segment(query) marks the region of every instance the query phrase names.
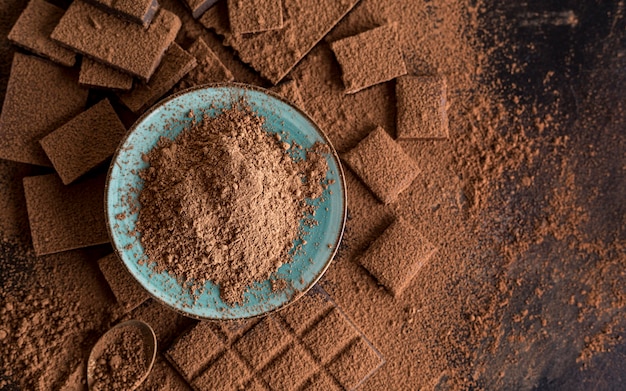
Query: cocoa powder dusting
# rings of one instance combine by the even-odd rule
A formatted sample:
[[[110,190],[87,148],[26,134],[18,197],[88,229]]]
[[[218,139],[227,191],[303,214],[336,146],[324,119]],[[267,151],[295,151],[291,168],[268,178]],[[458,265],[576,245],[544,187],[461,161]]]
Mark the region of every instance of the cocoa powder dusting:
[[[123,327],[111,331],[104,336],[107,346],[99,356],[94,359],[92,391],[122,390],[131,390],[141,379],[147,370],[146,359],[147,352],[144,346],[144,341],[140,332],[132,327]]]
[[[325,159],[316,159],[317,149],[310,151],[309,159],[296,161],[288,152],[292,145],[267,133],[263,127],[264,119],[256,114],[242,101],[213,118],[207,116],[183,131],[174,141],[163,137],[146,158],[151,166],[139,173],[146,184],[139,197],[141,205],[137,226],[149,262],[153,263],[157,272],[167,271],[193,289],[199,288],[208,280],[218,284],[224,301],[231,304],[242,302],[244,290],[254,282],[265,280],[283,264],[290,261],[290,252],[295,240],[303,234],[298,225],[309,209],[305,200],[321,197],[322,180],[327,170]]]

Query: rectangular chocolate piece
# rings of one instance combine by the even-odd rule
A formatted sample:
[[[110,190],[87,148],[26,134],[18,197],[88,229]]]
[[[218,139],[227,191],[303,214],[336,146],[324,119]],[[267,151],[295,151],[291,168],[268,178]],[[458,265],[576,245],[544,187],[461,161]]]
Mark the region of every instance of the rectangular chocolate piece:
[[[78,86],[76,71],[33,56],[15,53],[13,61],[5,98],[0,119],[0,158],[25,163],[46,166],[52,166],[38,141],[82,111],[86,103],[88,90]]]
[[[26,177],[23,181],[34,249],[37,255],[42,255],[54,253],[101,244],[109,242],[103,210],[104,200],[104,188],[106,175],[102,174],[96,177],[87,179],[66,187],[55,173],[41,176]]]
[[[87,56],[104,63],[114,68],[131,74],[144,80],[148,81],[161,61],[163,54],[173,41],[181,26],[181,21],[176,15],[164,9],[160,10],[147,30],[139,25],[122,20],[80,0],[76,0],[71,5],[53,32],[51,37],[65,45]]]
[[[195,389],[201,391],[211,391],[215,390],[232,391],[242,390],[244,386],[250,378],[250,374],[244,363],[242,363],[238,356],[231,351],[226,351],[201,374],[192,383]]]
[[[60,20],[64,13],[63,9],[51,4],[44,0],[31,0],[9,33],[8,38],[12,43],[32,52],[45,57],[62,65],[71,66],[75,65],[76,54],[72,51],[62,46],[50,38],[51,33]]]
[[[384,363],[382,359],[374,349],[362,338],[358,338],[333,361],[328,367],[329,372],[334,376],[345,389],[354,390],[366,379]]]
[[[43,148],[63,182],[67,185],[97,166],[102,163],[114,153],[126,130],[107,98],[77,116],[56,130],[45,137],[40,142]]]
[[[131,75],[122,72],[94,60],[84,57],[82,60],[79,78],[79,84],[90,88],[114,90],[115,91],[126,91],[131,89],[133,84],[133,79]]]
[[[391,80],[407,73],[406,67],[399,42],[396,24],[390,24],[369,30],[360,34],[342,39],[331,43],[331,47],[342,69],[342,78],[347,93],[354,93],[371,86]]]
[[[275,355],[285,346],[290,342],[290,333],[272,316],[268,316],[240,338],[234,346],[243,358],[255,369],[259,369],[265,365]]]
[[[193,18],[196,19],[200,18],[207,10],[217,3],[218,0],[184,0],[184,2],[188,7],[191,10]]]
[[[233,81],[234,77],[228,68],[227,69],[217,56],[209,47],[200,36],[189,48],[188,52],[196,58],[197,66],[188,73],[180,82],[176,87],[174,91],[178,91],[198,85],[217,82]]]
[[[174,42],[166,52],[161,63],[151,79],[148,83],[140,83],[136,84],[133,90],[125,93],[118,94],[122,103],[134,112],[139,112],[148,108],[175,85],[179,80],[197,65],[195,57],[185,51]]]
[[[229,19],[232,34],[254,33],[284,28],[283,27],[282,0],[250,0],[246,1],[236,0],[227,0]]]
[[[116,254],[114,253],[98,260],[98,264],[100,269],[108,283],[118,303],[127,311],[131,311],[145,301],[150,297],[147,291],[141,287],[141,286],[130,273]]]
[[[212,330],[210,321],[202,321],[197,324],[190,330],[177,339],[173,345],[167,350],[166,355],[169,361],[173,364],[186,380],[190,381],[201,373],[201,372],[223,349],[223,345],[218,337]]]
[[[225,36],[225,44],[233,47],[243,61],[249,64],[265,78],[276,84],[287,75],[292,68],[354,7],[360,0],[283,0],[285,15],[288,16],[282,29],[263,32],[255,34],[237,35],[225,29],[223,19],[220,15],[219,3],[201,18],[200,22],[208,28],[213,29],[218,33]]]
[[[157,0],[85,0],[93,5],[100,8],[105,11],[127,20],[131,22],[139,24],[145,27],[149,25],[159,8],[159,4]]]
[[[310,355],[305,351],[301,345],[296,343],[291,346],[284,352],[277,357],[261,371],[261,375],[273,390],[289,391],[296,390],[314,373],[320,369],[318,364],[310,358]]]

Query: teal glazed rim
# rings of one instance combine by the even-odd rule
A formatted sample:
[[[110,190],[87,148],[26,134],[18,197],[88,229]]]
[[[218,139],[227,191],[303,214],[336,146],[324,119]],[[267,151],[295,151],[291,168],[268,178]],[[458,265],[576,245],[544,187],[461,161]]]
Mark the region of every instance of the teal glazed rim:
[[[328,268],[338,249],[343,233],[346,219],[347,203],[344,175],[339,158],[328,138],[308,115],[273,92],[254,86],[238,83],[218,83],[194,87],[174,94],[156,104],[139,118],[129,131],[115,153],[108,173],[105,191],[105,214],[108,231],[114,250],[132,276],[156,300],[189,317],[211,320],[235,320],[262,316],[278,310],[296,301],[314,286]],[[293,147],[295,158],[306,158],[304,151],[317,142],[328,146],[330,152],[325,155],[329,168],[326,174],[328,185],[320,199],[311,201],[317,212],[307,218],[316,220],[317,225],[307,225],[303,243],[299,243],[299,251],[293,253],[292,262],[284,264],[265,281],[255,283],[245,292],[243,304],[228,305],[220,299],[218,286],[208,280],[201,290],[193,294],[166,271],[158,274],[146,260],[143,247],[135,228],[138,216],[138,196],[144,184],[138,173],[149,166],[141,157],[152,150],[161,136],[174,138],[193,120],[200,120],[203,115],[215,116],[243,99],[256,114],[265,117],[264,129],[270,133],[280,132],[286,142],[295,142],[304,147],[299,152]],[[272,280],[282,279],[287,282],[285,290],[272,291]],[[302,229],[305,219],[300,224]]]

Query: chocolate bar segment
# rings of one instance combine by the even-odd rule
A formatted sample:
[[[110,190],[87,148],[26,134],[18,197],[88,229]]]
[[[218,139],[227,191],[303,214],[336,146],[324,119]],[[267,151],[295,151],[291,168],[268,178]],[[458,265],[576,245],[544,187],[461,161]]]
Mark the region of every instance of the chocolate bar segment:
[[[85,0],[93,5],[100,8],[105,11],[127,20],[131,22],[139,24],[146,27],[150,24],[159,8],[159,4],[157,0]]]
[[[234,34],[254,33],[284,28],[283,27],[282,0],[249,0],[245,1],[239,0],[227,0],[228,9],[231,31]]]
[[[218,0],[184,0],[184,2],[188,7],[191,10],[193,18],[196,19],[200,18],[207,10],[217,3]]]
[[[119,71],[101,63],[84,57],[82,60],[79,78],[79,84],[90,88],[111,90],[118,91],[126,91],[131,89],[133,84],[133,78],[128,74]]]

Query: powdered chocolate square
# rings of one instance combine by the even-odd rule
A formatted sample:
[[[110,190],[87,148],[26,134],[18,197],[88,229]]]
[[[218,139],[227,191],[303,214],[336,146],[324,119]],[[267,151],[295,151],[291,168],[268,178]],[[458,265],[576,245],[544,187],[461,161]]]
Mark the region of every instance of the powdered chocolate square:
[[[226,27],[228,18],[222,18],[219,12],[220,3],[203,15],[200,21],[206,28],[215,29],[217,33],[225,36],[225,43],[233,47],[243,62],[249,64],[265,78],[275,84],[285,77],[294,66],[356,5],[359,0],[283,0],[284,15],[290,17],[282,29],[250,34],[234,34]]]
[[[103,212],[105,175],[100,175],[94,178],[90,178],[66,187],[55,173],[41,176],[26,177],[23,181],[34,249],[37,255],[43,255],[106,243],[109,241]]]
[[[310,378],[301,390],[302,391],[337,391],[342,390],[329,375],[322,371],[316,374]]]
[[[138,112],[147,109],[169,90],[186,74],[196,66],[196,59],[190,54],[185,51],[177,44],[173,43],[166,52],[162,61],[158,68],[149,82],[136,84],[133,90],[125,93],[118,94],[122,103],[134,112]]]
[[[269,385],[272,390],[283,391],[290,391],[295,390],[307,380],[311,374],[319,370],[318,365],[313,361],[305,350],[298,344],[294,344],[270,363],[262,372],[263,377]]]
[[[116,299],[126,311],[130,311],[137,307],[149,298],[149,295],[133,277],[116,254],[111,254],[98,260],[98,265],[109,285]]]
[[[352,326],[338,309],[334,308],[321,319],[302,337],[302,341],[309,349],[317,359],[324,363],[328,362],[354,338],[358,333],[356,329]]]
[[[159,4],[157,0],[88,0],[88,2],[102,9],[107,12],[127,20],[131,22],[139,24],[145,27],[149,25],[159,8]]]
[[[72,182],[102,163],[114,153],[126,131],[124,126],[107,99],[105,99],[77,116],[39,141],[65,185]]]
[[[197,66],[194,68],[183,78],[175,89],[177,91],[198,85],[216,82],[234,81],[234,77],[230,71],[221,61],[213,51],[209,47],[200,36],[189,48],[188,52],[196,58]]]
[[[219,0],[184,0],[184,2],[188,7],[191,10],[193,18],[196,19],[200,18],[207,10],[215,4]]]
[[[301,96],[299,88],[295,80],[289,80],[276,85],[270,89],[275,92],[282,97],[287,100],[300,109],[304,110],[304,103]]]
[[[423,265],[427,263],[437,248],[427,240],[411,225],[402,219],[394,221],[368,249],[358,262],[363,266],[383,285],[396,297],[400,296]]]
[[[141,320],[151,325],[156,335],[159,346],[162,347],[170,346],[173,340],[181,334],[186,329],[196,322],[189,318],[184,316],[177,312],[154,300],[150,299],[129,313],[129,318],[134,319]]]
[[[282,0],[227,0],[229,17],[231,30],[233,34],[253,33],[271,30],[281,29],[283,26]]]
[[[448,138],[448,122],[446,104],[446,82],[443,77],[423,76],[403,76],[396,81],[397,114],[397,139],[418,139],[427,138],[443,139]]]
[[[64,13],[64,10],[43,0],[31,0],[9,33],[8,38],[11,42],[28,50],[66,66],[74,66],[76,57],[75,53],[63,47],[51,39],[50,35]]]
[[[148,81],[158,66],[165,51],[173,41],[181,26],[181,21],[177,16],[167,10],[161,9],[147,29],[140,25],[122,20],[80,0],[75,0],[70,6],[53,32],[51,37],[65,45],[85,55],[119,70],[129,73],[142,79]]]
[[[379,356],[363,338],[357,338],[347,349],[342,352],[336,360],[329,364],[328,369],[330,373],[334,376],[345,389],[352,390],[356,388],[376,370],[383,362]]]
[[[416,162],[405,153],[401,146],[392,139],[383,128],[377,127],[354,148],[343,155],[343,159],[348,165],[376,196],[381,201],[386,204],[394,203],[402,191],[409,187],[420,171]]]
[[[215,390],[234,391],[241,390],[243,385],[247,383],[250,378],[250,374],[246,367],[233,351],[227,350],[199,376],[191,383],[195,389],[201,391],[211,391]]]
[[[331,43],[331,47],[342,69],[342,78],[347,93],[354,93],[371,86],[391,80],[407,73],[406,68],[397,34],[397,24],[390,24],[373,29],[354,36],[348,37]]]
[[[90,88],[105,89],[120,91],[126,91],[131,89],[133,84],[133,78],[128,74],[119,71],[101,63],[84,57],[82,60],[79,78],[79,83]]]
[[[218,331],[222,333],[225,338],[228,342],[233,342],[244,334],[258,323],[258,320],[254,319],[249,319],[245,320],[241,320],[224,322],[215,322],[214,326]]]
[[[84,110],[89,90],[80,87],[77,82],[77,76],[74,70],[59,66],[38,57],[15,53],[13,61],[5,98],[0,119],[0,158],[25,163],[46,166],[52,166],[40,144],[39,140]]]
[[[294,331],[298,334],[309,327],[319,319],[333,307],[333,304],[322,294],[313,292],[309,292],[293,304],[282,310],[279,313]]]
[[[290,342],[290,334],[272,316],[265,318],[253,328],[241,337],[234,346],[241,355],[253,368],[258,369],[265,365],[277,353]]]
[[[166,352],[166,356],[169,360],[178,370],[186,380],[190,381],[197,376],[203,368],[223,350],[223,346],[220,340],[212,330],[210,322],[200,322],[190,330],[181,336]]]
[[[192,389],[188,384],[165,359],[160,353],[157,353],[155,361],[149,374],[145,381],[139,386],[138,391],[191,391]]]

